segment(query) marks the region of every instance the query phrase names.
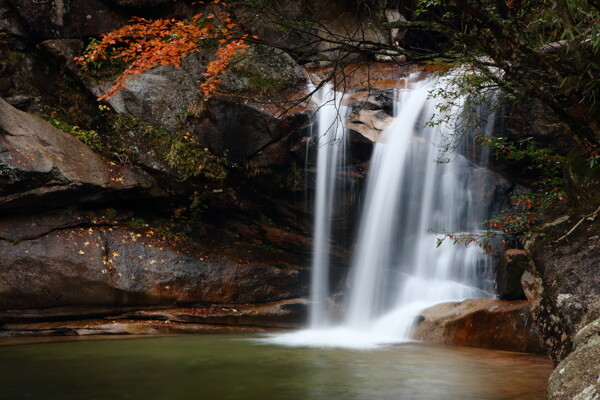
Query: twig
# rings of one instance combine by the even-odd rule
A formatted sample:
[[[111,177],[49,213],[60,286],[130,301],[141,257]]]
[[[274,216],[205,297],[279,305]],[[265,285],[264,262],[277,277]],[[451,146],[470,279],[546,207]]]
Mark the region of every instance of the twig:
[[[554,241],[554,243],[558,243],[560,241],[564,239],[568,236],[582,223],[587,219],[590,218],[594,217],[595,218],[600,211],[600,205],[593,213],[586,215],[579,220],[567,233],[558,239]]]

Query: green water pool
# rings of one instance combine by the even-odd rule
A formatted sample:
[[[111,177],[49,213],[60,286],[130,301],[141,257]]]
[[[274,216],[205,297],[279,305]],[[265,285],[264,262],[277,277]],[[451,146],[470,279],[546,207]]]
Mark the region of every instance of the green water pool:
[[[205,335],[98,340],[80,340],[39,343],[3,344],[0,348],[0,399],[89,400],[122,400],[236,399],[253,400],[282,399],[296,400],[457,399],[521,399],[532,400],[545,398],[545,385],[553,366],[546,357],[468,348],[456,348],[416,343],[399,344],[376,350],[356,350],[283,347],[256,342],[252,336]]]

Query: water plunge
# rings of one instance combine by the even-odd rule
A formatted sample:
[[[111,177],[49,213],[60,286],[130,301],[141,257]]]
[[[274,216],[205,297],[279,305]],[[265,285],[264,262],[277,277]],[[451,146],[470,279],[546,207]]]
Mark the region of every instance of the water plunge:
[[[315,203],[315,221],[312,306],[309,330],[279,336],[273,340],[280,344],[365,348],[375,347],[382,344],[406,341],[412,323],[421,310],[436,303],[494,296],[495,287],[490,256],[476,245],[455,245],[448,240],[438,243],[438,238],[446,232],[477,232],[481,227],[481,222],[489,216],[490,202],[475,193],[474,188],[483,184],[478,166],[464,156],[458,147],[451,162],[439,163],[440,151],[465,123],[464,99],[459,99],[452,104],[443,99],[433,98],[429,93],[448,84],[448,80],[433,78],[418,81],[410,78],[401,83],[404,87],[396,92],[394,120],[375,145],[364,191],[364,202],[349,276],[341,321],[334,327],[327,308],[327,300],[331,293],[328,280],[329,248],[331,229],[331,213],[336,204],[334,200],[336,177],[343,165],[344,150],[343,130],[339,121],[347,112],[333,99],[342,97],[328,87],[321,92],[318,116],[318,129],[317,193]],[[487,155],[483,152],[470,158],[484,164]],[[434,113],[438,113],[436,124],[426,124]]]

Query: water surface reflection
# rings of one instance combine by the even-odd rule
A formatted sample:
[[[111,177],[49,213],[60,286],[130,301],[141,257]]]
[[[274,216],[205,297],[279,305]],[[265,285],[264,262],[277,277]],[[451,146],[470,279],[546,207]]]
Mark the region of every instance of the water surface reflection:
[[[415,343],[407,343],[376,350],[293,348],[258,343],[246,337],[206,336],[161,337],[131,340],[110,340],[43,343],[0,346],[0,386],[3,399],[85,400],[122,399],[167,400],[190,399],[240,399],[249,400],[282,399],[298,400],[451,399],[545,399],[545,384],[553,366],[546,357],[464,348],[455,348]]]

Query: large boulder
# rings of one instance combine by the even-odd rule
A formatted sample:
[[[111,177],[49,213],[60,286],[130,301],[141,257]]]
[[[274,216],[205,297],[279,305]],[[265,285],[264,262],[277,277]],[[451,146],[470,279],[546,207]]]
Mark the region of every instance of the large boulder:
[[[247,47],[245,52],[235,55],[231,60],[226,72],[221,76],[219,85],[220,91],[245,95],[252,99],[263,96],[271,96],[279,94],[287,89],[293,88],[305,81],[305,72],[291,56],[285,52],[270,46],[252,44]]]
[[[580,400],[591,400],[600,398],[600,353],[600,317],[591,321],[586,321],[576,335],[574,343],[574,351],[567,356],[563,361],[559,363],[549,379],[548,396],[549,400],[569,400],[573,399]],[[589,314],[599,315],[598,311]]]
[[[185,69],[172,66],[160,66],[150,70],[135,79],[130,81],[124,89],[108,101],[117,112],[136,116],[142,120],[170,130],[175,130],[180,127],[185,119],[189,107],[200,100],[198,89],[197,72],[190,73]],[[102,86],[106,88],[107,84]]]
[[[37,206],[56,207],[77,202],[101,201],[109,197],[113,199],[153,197],[165,195],[155,185],[154,179],[142,171],[126,166],[117,166],[93,152],[89,147],[74,137],[58,129],[36,116],[18,110],[0,98],[0,204],[5,209]]]
[[[181,68],[170,66],[161,66],[154,68],[127,82],[127,86],[107,101],[115,111],[122,114],[131,114],[142,120],[170,130],[176,130],[182,126],[188,113],[189,108],[200,100],[199,87],[199,82],[205,69],[205,61],[200,54],[192,54],[185,57]],[[77,39],[50,39],[41,43],[40,48],[60,60],[70,71],[76,75],[84,86],[93,94],[97,96],[103,95],[113,84],[112,80],[104,78],[99,78],[85,71],[73,60],[82,53],[84,46],[82,41]]]
[[[91,227],[59,230],[35,239],[18,242],[0,241],[0,310],[41,309],[40,315],[52,308],[76,308],[81,309],[99,307],[115,311],[123,307],[186,304],[222,304],[261,303],[305,296],[308,282],[306,270],[285,265],[241,264],[183,247],[173,248],[164,240],[155,236],[153,231],[140,232],[116,228]]]
[[[475,299],[459,302],[443,303],[423,310],[417,318],[410,335],[414,339],[430,342],[462,346],[479,347],[521,352],[542,353],[546,351],[532,318],[527,301],[514,301],[510,302],[485,299]]]
[[[303,136],[307,121],[307,115],[302,113],[278,118],[250,104],[245,104],[225,98],[213,98],[208,101],[202,118],[197,119],[194,123],[194,132],[199,142],[211,150],[215,154],[224,156],[229,160],[238,163],[242,163],[254,157],[254,166],[260,166],[282,164],[282,157],[287,158],[292,144],[290,140],[297,136]]]
[[[113,9],[100,1],[71,0],[32,1],[26,0],[10,0],[23,22],[24,27],[31,35],[42,39],[59,38],[79,38],[89,36],[95,36],[115,29],[127,22],[128,16]]]
[[[524,237],[523,243],[530,261],[529,271],[522,277],[525,293],[532,306],[532,311],[545,342],[553,359],[557,363],[566,357],[572,349],[576,334],[581,328],[583,318],[592,306],[600,302],[600,276],[597,269],[600,264],[600,226],[597,222],[599,211],[595,209],[581,210],[576,214],[560,216],[538,227]]]
[[[107,101],[117,113],[134,115],[140,120],[170,131],[191,130],[202,147],[235,163],[251,162],[253,168],[285,165],[291,153],[287,150],[293,147],[298,136],[304,136],[307,120],[307,110],[301,107],[291,110],[286,108],[298,105],[293,98],[287,98],[285,93],[302,85],[301,94],[290,95],[304,97],[304,73],[295,61],[286,53],[263,46],[251,46],[247,52],[236,56],[228,73],[223,76],[219,91],[224,95],[214,95],[207,100],[202,98],[199,89],[208,60],[206,54],[191,54],[185,57],[180,68],[172,66],[159,66],[148,71],[128,82],[127,86]],[[79,78],[83,85],[94,95],[104,94],[112,84],[111,80],[99,79],[84,71],[72,59],[82,52],[83,43],[77,40],[57,39],[44,41],[40,46],[59,60]]]

